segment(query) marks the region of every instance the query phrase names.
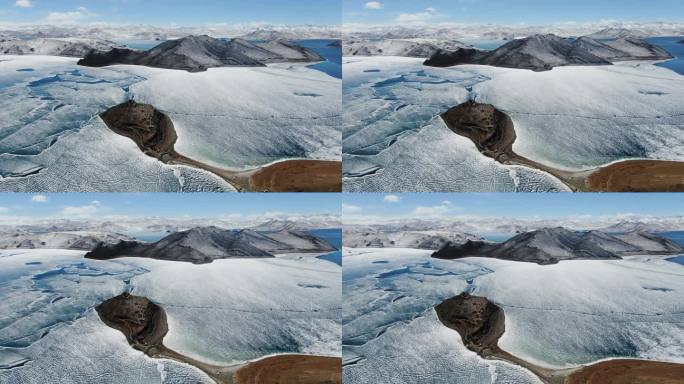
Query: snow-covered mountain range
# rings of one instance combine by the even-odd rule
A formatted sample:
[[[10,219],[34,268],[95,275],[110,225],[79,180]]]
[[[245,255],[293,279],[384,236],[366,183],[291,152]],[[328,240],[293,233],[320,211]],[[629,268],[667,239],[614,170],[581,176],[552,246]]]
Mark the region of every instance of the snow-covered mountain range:
[[[551,25],[512,25],[488,24],[440,23],[436,25],[409,26],[405,25],[381,25],[347,24],[343,25],[343,34],[345,38],[388,39],[409,39],[413,38],[479,40],[509,40],[539,34],[554,34],[565,37],[576,37],[588,35],[594,38],[649,37],[660,36],[673,36],[684,35],[684,23],[655,22],[649,23],[614,22],[604,22],[602,23],[562,23]]]
[[[155,40],[162,41],[190,35],[200,35],[204,34],[214,37],[241,37],[256,40],[272,40],[283,39],[290,40],[328,38],[340,38],[340,27],[335,25],[283,25],[271,24],[249,25],[212,25],[188,27],[184,26],[173,26],[165,27],[149,25],[126,25],[104,24],[72,25],[18,24],[0,23],[0,36],[12,36],[25,39],[38,38],[55,38],[74,37],[111,40]]]

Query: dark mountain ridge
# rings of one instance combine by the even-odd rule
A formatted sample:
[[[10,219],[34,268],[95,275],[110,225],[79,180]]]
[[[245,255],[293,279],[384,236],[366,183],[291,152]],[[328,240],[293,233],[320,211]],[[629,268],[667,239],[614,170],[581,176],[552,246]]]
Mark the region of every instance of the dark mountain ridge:
[[[441,249],[431,255],[435,258],[446,259],[458,259],[468,257],[488,257],[514,261],[533,262],[541,265],[554,264],[564,260],[602,260],[621,259],[621,256],[644,254],[674,254],[684,252],[684,248],[669,240],[656,235],[640,232],[614,236],[598,231],[572,231],[559,227],[557,228],[545,228],[520,234],[502,243],[495,244],[478,241],[469,241],[463,244],[446,243]]]
[[[79,65],[97,67],[119,64],[140,65],[160,68],[185,70],[191,72],[206,71],[209,67],[244,66],[259,67],[272,62],[307,61],[322,61],[323,57],[308,49],[291,43],[277,42],[269,43],[272,50],[244,40],[236,38],[230,40],[216,39],[206,35],[200,36],[189,36],[179,39],[166,41],[146,51],[138,51],[116,48],[107,52],[99,51],[93,51],[77,62]]]
[[[100,244],[84,256],[87,258],[105,260],[121,257],[139,257],[163,260],[191,262],[196,264],[209,263],[216,259],[235,258],[265,258],[274,257],[273,253],[298,252],[316,252],[320,253],[332,251],[336,249],[324,240],[309,234],[289,231],[279,231],[277,236],[271,236],[250,230],[227,230],[211,226],[209,227],[199,227],[171,234],[154,243],[145,243],[137,241],[121,241],[115,244]]]
[[[520,39],[513,40],[492,51],[485,51],[469,48],[463,48],[452,51],[439,50],[423,63],[428,66],[443,67],[466,64],[476,64],[510,68],[529,69],[536,71],[545,71],[557,66],[582,65],[612,65],[611,61],[622,60],[658,60],[671,58],[671,55],[662,49],[637,38],[630,37],[620,38],[608,41],[598,41],[586,36],[576,39],[563,38],[552,34],[535,35]]]

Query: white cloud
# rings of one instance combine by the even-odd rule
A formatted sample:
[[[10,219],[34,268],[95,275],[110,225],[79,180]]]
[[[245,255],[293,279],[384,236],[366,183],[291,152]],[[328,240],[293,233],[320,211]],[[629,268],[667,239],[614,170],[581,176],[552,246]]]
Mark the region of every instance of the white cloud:
[[[403,13],[399,14],[395,20],[396,22],[404,24],[423,24],[441,16],[435,8],[430,7],[423,10],[425,11],[414,13]]]
[[[62,216],[77,217],[90,216],[94,214],[103,208],[103,205],[99,201],[95,200],[90,203],[85,205],[79,206],[66,206],[62,209],[60,213]]]
[[[401,199],[401,197],[397,195],[391,194],[387,194],[389,195],[385,195],[383,199],[384,202],[395,203],[399,202]]]
[[[460,208],[455,206],[449,201],[444,201],[439,204],[432,206],[419,206],[415,207],[413,211],[413,215],[420,217],[430,217],[441,216],[452,213]]]
[[[45,195],[41,194],[37,194],[37,195],[32,196],[31,201],[39,203],[44,203],[48,201],[48,197]]]
[[[365,4],[364,8],[376,10],[383,9],[383,4],[378,1],[370,1],[366,3]]]
[[[44,195],[34,195],[31,197],[31,201],[32,201],[35,203],[47,203],[48,197]]]
[[[342,203],[342,210],[343,214],[357,214],[363,211],[361,207],[344,203]]]
[[[90,12],[87,8],[83,7],[78,7],[75,11],[57,12],[51,12],[44,18],[44,22],[48,23],[57,24],[74,24],[81,21],[98,16],[94,13]]]
[[[0,213],[5,213],[9,211],[9,209],[5,207],[1,207],[0,205]]]
[[[17,7],[26,8],[28,8],[33,7],[33,3],[29,0],[17,0],[14,5]]]

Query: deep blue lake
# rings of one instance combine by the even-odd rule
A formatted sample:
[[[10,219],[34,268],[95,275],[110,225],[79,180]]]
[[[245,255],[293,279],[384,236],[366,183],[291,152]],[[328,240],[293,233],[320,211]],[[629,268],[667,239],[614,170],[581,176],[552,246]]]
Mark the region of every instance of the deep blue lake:
[[[683,40],[684,36],[677,37],[655,37],[646,39],[646,41],[659,46],[668,51],[674,58],[670,60],[656,64],[658,66],[668,68],[680,74],[684,75],[684,44],[679,43],[679,41]]]
[[[325,58],[325,62],[314,64],[309,67],[323,72],[331,76],[341,79],[342,77],[342,54],[341,47],[334,47],[329,45],[337,40],[329,39],[312,39],[310,40],[303,40],[295,41],[297,44],[310,49],[314,51]]]
[[[322,238],[338,249],[339,250],[317,257],[320,259],[326,260],[342,266],[342,253],[341,249],[342,245],[342,229],[320,229],[318,230],[314,230],[308,231],[318,237]]]

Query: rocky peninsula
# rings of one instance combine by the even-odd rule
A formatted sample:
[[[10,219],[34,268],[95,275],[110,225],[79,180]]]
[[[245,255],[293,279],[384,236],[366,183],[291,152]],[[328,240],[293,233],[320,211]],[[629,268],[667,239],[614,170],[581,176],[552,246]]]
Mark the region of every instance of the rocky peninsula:
[[[211,172],[229,183],[239,191],[280,192],[328,192],[341,191],[341,162],[317,160],[285,160],[269,165],[249,170],[236,171],[216,167],[180,154],[174,148],[177,138],[174,125],[168,116],[154,108],[152,105],[140,103],[131,100],[115,106],[100,114],[101,118],[112,131],[133,140],[142,152],[167,164],[181,164]]]
[[[483,358],[502,360],[524,367],[533,373],[545,384],[587,384],[610,383],[614,384],[647,383],[672,384],[680,383],[684,373],[684,364],[680,364],[632,359],[623,359],[609,360],[568,369],[553,369],[540,366],[526,361],[498,347],[498,341],[505,331],[505,314],[501,308],[484,297],[474,296],[467,293],[462,293],[457,296],[446,300],[435,306],[438,318],[443,325],[458,332],[465,346]]]
[[[146,298],[123,293],[96,306],[96,310],[101,320],[108,326],[122,332],[131,346],[153,358],[163,358],[179,361],[193,366],[201,370],[219,384],[249,384],[253,383],[268,384],[286,383],[315,384],[334,384],[341,383],[341,358],[306,355],[278,355],[243,364],[222,366],[204,363],[168,348],[163,344],[163,340],[168,331],[166,314],[163,308]]]
[[[657,160],[624,160],[590,170],[582,171],[570,171],[558,169],[524,157],[514,152],[512,146],[516,139],[514,124],[510,117],[490,104],[484,104],[470,100],[444,112],[441,116],[447,127],[456,134],[469,138],[482,154],[503,164],[512,165],[523,165],[549,173],[557,178],[574,191],[629,192],[684,191],[684,162]]]

